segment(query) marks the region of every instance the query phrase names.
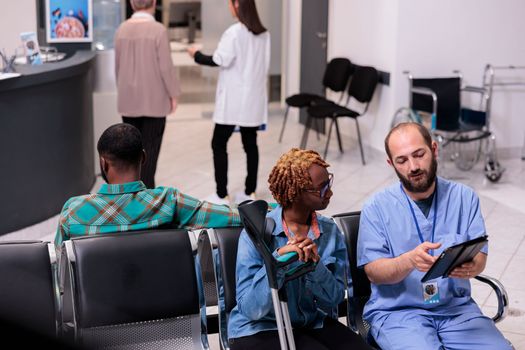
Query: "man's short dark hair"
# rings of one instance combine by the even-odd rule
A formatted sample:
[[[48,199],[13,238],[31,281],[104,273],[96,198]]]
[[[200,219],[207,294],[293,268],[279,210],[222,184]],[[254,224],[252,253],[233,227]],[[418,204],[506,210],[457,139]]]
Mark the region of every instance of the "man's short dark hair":
[[[105,130],[98,140],[97,148],[99,155],[114,163],[121,165],[138,165],[141,160],[143,148],[141,134],[139,130],[131,124],[120,123],[111,126]]]
[[[391,129],[384,140],[384,144],[385,150],[390,160],[392,160],[391,152],[389,145],[389,141],[392,134],[397,131],[409,127],[415,127],[423,138],[426,145],[432,150],[432,137],[430,133],[427,128],[423,125],[419,123],[411,122],[405,122],[397,125]]]

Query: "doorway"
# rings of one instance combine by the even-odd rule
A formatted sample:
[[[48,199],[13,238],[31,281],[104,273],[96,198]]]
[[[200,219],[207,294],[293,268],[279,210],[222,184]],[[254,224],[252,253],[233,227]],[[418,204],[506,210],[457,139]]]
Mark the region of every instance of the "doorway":
[[[300,91],[325,96],[325,91],[321,83],[323,78],[323,74],[327,63],[328,17],[328,0],[302,0],[302,7],[301,36],[301,57],[300,80]],[[299,121],[303,124],[306,122],[306,110],[301,108]],[[314,124],[313,128],[318,130],[324,133],[324,123]]]

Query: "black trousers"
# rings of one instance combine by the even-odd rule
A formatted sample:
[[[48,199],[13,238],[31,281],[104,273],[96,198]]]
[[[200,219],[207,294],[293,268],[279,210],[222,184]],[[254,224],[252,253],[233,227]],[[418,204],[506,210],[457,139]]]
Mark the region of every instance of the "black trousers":
[[[129,117],[123,116],[122,118],[124,123],[130,124],[138,128],[141,133],[143,145],[146,153],[146,160],[141,169],[141,180],[143,181],[147,188],[155,188],[155,175],[157,166],[157,162],[159,154],[166,122],[166,117]]]
[[[235,125],[229,125],[215,124],[212,141],[213,159],[214,163],[216,187],[217,195],[223,199],[228,194],[227,188],[228,178],[228,164],[227,143],[235,128]],[[258,127],[240,127],[241,136],[243,147],[247,157],[247,174],[245,182],[245,193],[248,195],[254,192],[256,188],[259,157],[257,142],[257,133]]]
[[[327,349],[334,350],[371,350],[372,348],[358,335],[336,320],[327,317],[324,322],[323,329],[310,329],[304,328],[294,329],[294,341],[298,350],[323,350]],[[250,336],[231,339],[229,341],[231,350],[255,350],[280,349],[279,337],[277,331],[263,331]]]

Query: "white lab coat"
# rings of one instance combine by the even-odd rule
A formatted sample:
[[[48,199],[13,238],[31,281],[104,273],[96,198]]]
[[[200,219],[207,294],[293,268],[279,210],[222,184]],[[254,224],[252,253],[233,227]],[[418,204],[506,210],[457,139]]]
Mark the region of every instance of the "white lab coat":
[[[250,32],[244,24],[239,22],[230,26],[223,34],[213,55],[213,60],[220,68],[213,118],[214,122],[220,124],[250,127],[258,126],[267,123],[268,108],[267,81],[270,58],[270,36],[268,32],[256,35]]]

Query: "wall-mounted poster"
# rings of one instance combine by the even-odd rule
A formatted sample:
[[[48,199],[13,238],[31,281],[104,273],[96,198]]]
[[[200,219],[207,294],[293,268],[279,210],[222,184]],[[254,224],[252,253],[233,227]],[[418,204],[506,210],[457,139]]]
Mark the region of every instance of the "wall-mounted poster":
[[[92,0],[46,0],[46,21],[47,43],[86,42],[92,42],[93,38],[93,23]]]

